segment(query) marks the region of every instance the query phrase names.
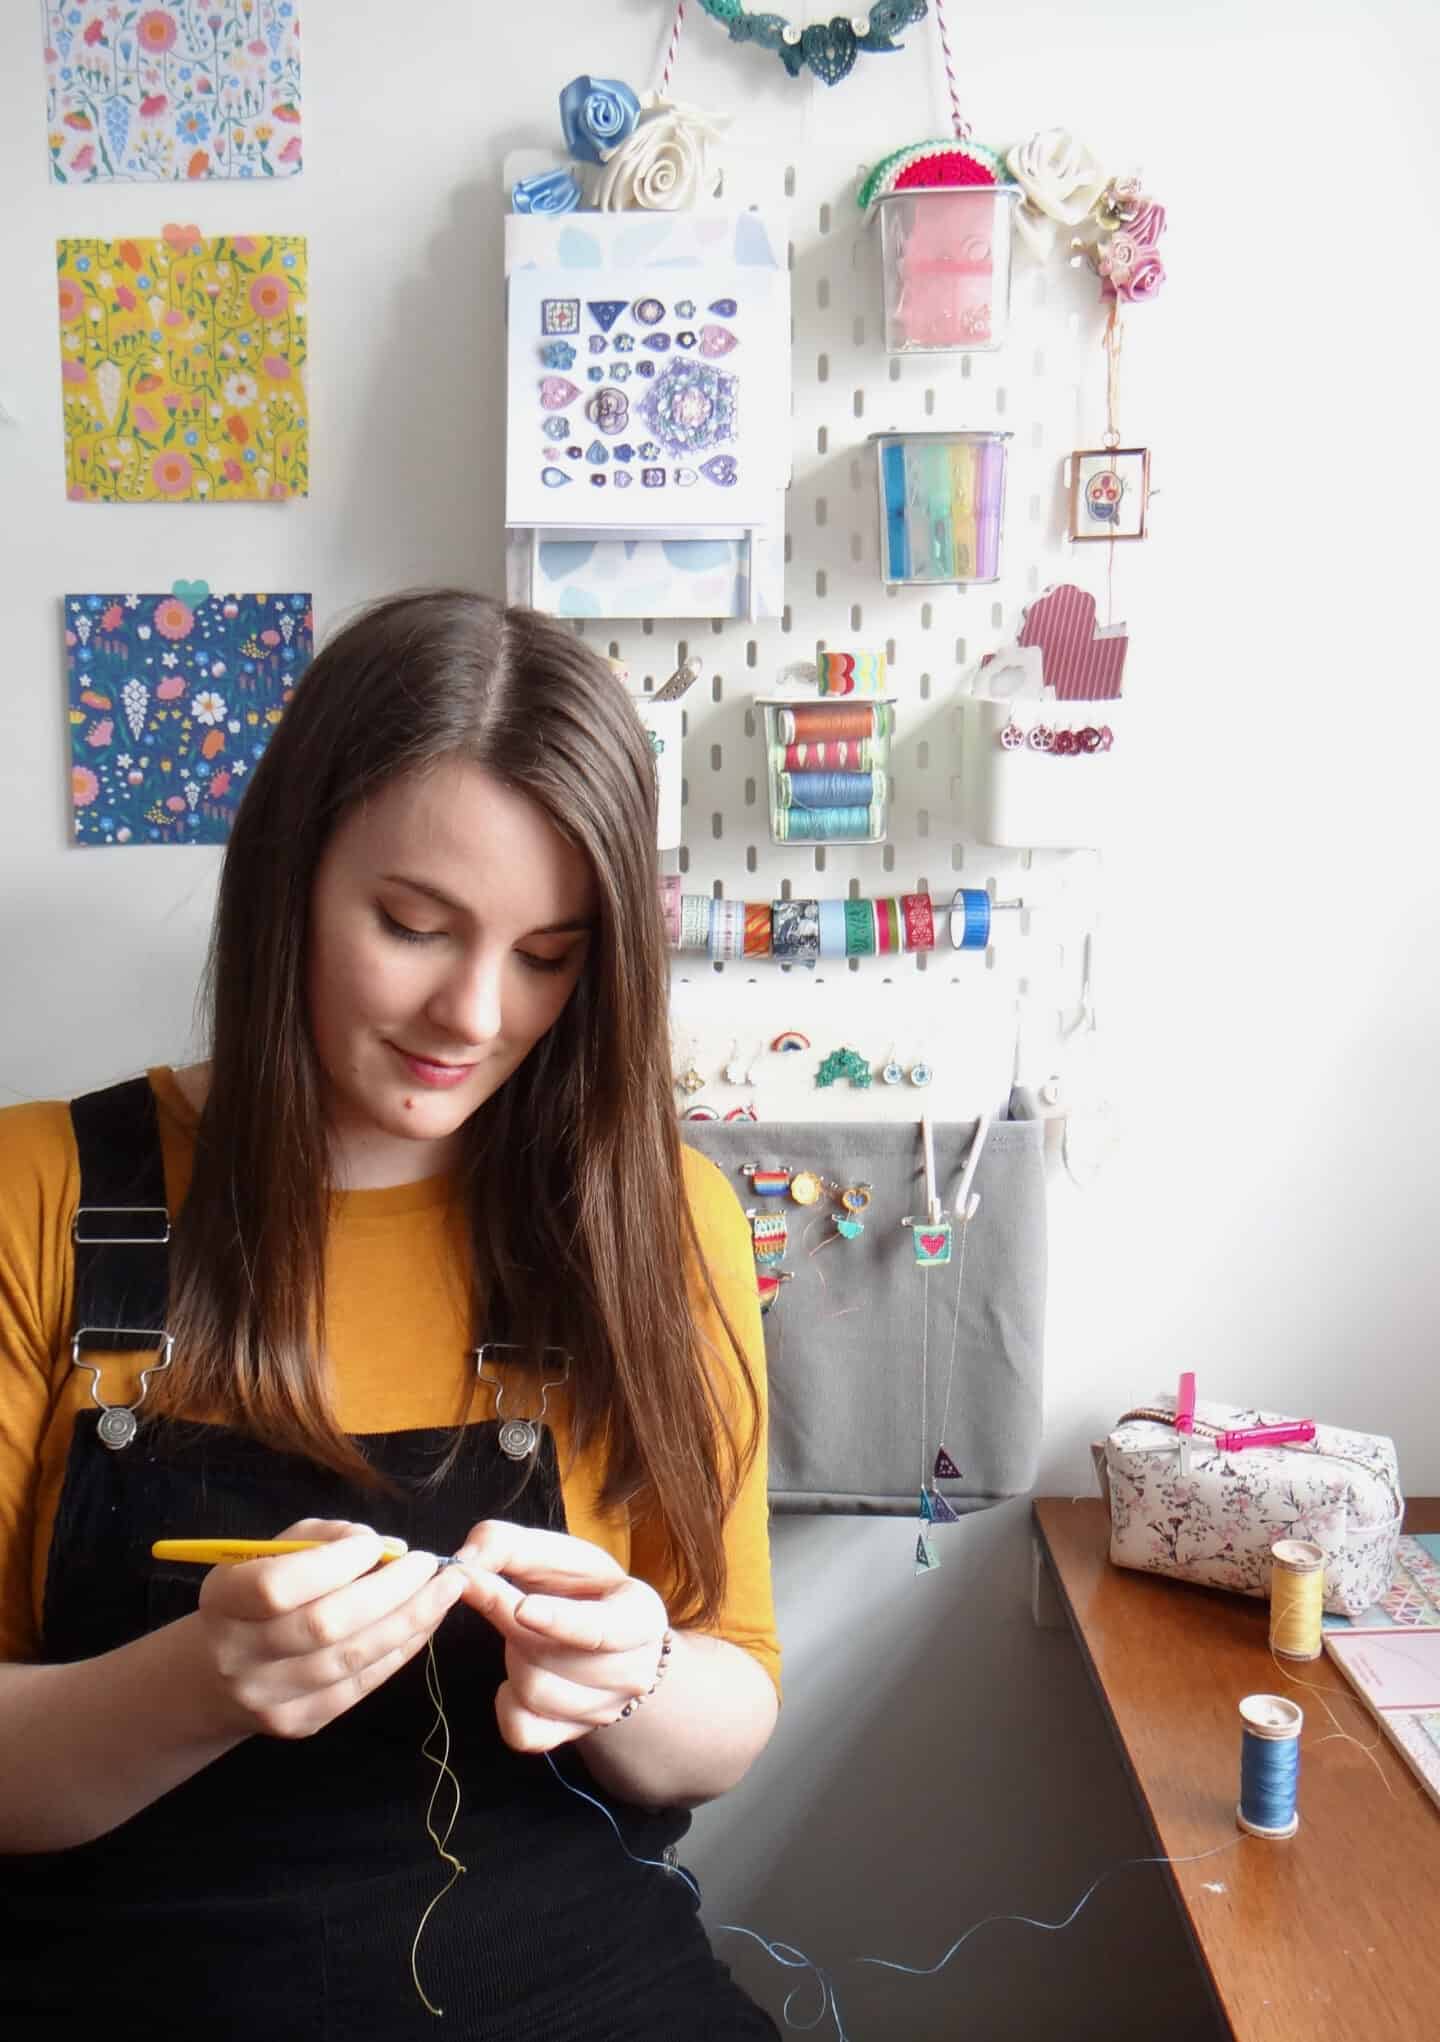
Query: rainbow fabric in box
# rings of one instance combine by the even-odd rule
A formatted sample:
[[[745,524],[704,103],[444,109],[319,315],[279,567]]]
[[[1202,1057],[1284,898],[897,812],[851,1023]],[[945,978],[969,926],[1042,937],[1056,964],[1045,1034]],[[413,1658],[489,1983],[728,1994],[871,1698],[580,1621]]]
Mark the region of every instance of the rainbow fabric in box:
[[[303,380],[306,357],[306,242],[299,236],[238,235],[203,238],[195,227],[169,226],[158,239],[62,240],[57,244],[62,387],[68,496],[79,502],[171,502],[278,501],[309,494],[308,409]]]
[[[241,793],[314,649],[311,598],[306,594],[215,594],[178,583],[176,594],[70,594],[65,601],[74,840],[83,845],[212,844],[225,841]]]
[[[169,0],[165,5],[124,0],[43,0],[48,133],[52,180],[59,183],[241,179],[291,176],[301,169],[300,30],[297,0]]]
[[[1110,1558],[1117,1564],[1261,1597],[1269,1593],[1272,1543],[1285,1537],[1312,1541],[1325,1552],[1325,1609],[1353,1616],[1379,1599],[1389,1586],[1404,1511],[1394,1446],[1390,1439],[1316,1425],[1313,1443],[1225,1450],[1198,1430],[1185,1441],[1168,1417],[1174,1398],[1156,1397],[1153,1410],[1130,1414],[1092,1449],[1100,1485],[1109,1503],[1112,1528]],[[1290,1422],[1274,1414],[1199,1402],[1196,1426],[1239,1429]]]

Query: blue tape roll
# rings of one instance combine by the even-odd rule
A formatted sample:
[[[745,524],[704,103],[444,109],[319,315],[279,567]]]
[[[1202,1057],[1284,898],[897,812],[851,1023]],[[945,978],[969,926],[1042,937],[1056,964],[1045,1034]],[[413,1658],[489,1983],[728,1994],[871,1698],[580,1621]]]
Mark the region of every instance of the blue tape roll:
[[[955,949],[984,949],[988,945],[991,927],[991,903],[988,893],[982,890],[961,888],[952,898],[949,920],[951,946]]]
[[[846,954],[845,921],[845,901],[839,898],[821,900],[819,911],[819,954],[822,959],[844,958]]]

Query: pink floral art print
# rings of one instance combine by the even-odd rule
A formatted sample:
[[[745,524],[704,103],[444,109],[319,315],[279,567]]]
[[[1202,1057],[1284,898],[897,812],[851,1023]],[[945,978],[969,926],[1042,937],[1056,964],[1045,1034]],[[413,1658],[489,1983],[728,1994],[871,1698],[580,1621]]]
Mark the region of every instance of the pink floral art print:
[[[197,181],[283,177],[298,173],[302,161],[300,32],[296,0],[168,0],[168,4],[134,4],[134,0],[43,0],[49,160],[53,182],[68,184],[108,181]]]

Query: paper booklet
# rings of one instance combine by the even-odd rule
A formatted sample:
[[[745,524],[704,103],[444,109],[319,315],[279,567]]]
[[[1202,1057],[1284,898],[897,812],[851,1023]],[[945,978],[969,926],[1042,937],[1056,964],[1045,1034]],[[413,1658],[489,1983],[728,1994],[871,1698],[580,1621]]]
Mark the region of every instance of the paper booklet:
[[[1405,1536],[1399,1542],[1391,1587],[1382,1600],[1354,1618],[1325,1617],[1324,1648],[1371,1710],[1433,1799],[1440,1807],[1440,1534]]]

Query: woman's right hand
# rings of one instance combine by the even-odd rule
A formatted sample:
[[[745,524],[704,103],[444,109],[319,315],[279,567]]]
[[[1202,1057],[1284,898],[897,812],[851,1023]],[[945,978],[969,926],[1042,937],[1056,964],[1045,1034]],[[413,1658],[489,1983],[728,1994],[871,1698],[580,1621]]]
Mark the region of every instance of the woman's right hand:
[[[319,1541],[313,1549],[212,1568],[201,1586],[198,1613],[193,1620],[217,1710],[217,1725],[225,1735],[260,1734],[284,1738],[308,1738],[354,1706],[420,1652],[467,1585],[463,1567],[440,1567],[435,1555],[417,1550],[381,1566],[383,1542],[372,1529],[344,1521],[307,1519],[287,1527],[279,1537]]]

